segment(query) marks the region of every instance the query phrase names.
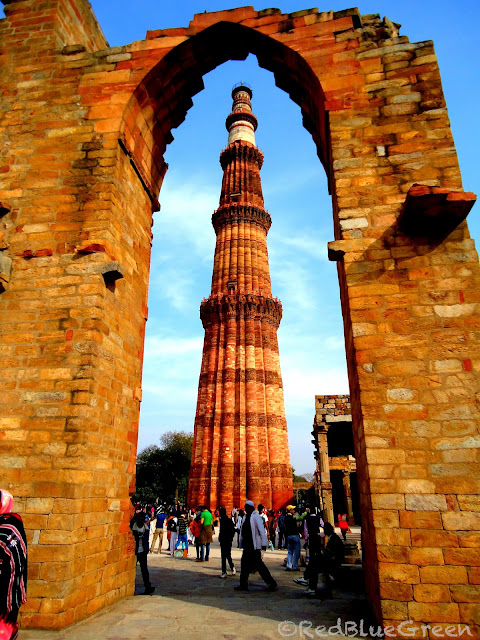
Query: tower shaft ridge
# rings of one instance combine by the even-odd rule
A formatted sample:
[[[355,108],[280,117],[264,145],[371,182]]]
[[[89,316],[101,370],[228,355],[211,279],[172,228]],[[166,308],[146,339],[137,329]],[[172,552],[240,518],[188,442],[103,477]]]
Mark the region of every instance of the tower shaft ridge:
[[[205,331],[203,355],[199,384],[188,495],[189,505],[205,504],[209,507],[243,505],[246,498],[276,509],[292,500],[293,489],[277,335],[282,315],[282,306],[279,300],[272,297],[267,244],[267,235],[271,225],[271,217],[265,209],[260,177],[264,154],[255,145],[256,118],[251,109],[251,89],[242,85],[232,90],[233,108],[226,121],[229,138],[228,146],[219,154],[223,175],[219,206],[212,216],[212,223],[217,235],[210,296],[201,303],[200,315]]]

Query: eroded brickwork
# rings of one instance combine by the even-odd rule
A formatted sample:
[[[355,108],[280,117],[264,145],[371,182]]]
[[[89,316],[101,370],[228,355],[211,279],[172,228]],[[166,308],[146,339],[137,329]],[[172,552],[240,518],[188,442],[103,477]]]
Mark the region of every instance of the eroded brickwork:
[[[2,102],[0,106],[0,235],[0,306],[2,373],[0,433],[2,478],[19,500],[29,532],[31,568],[30,598],[25,608],[24,625],[62,627],[133,590],[134,561],[127,531],[129,485],[133,484],[152,220],[165,168],[162,153],[202,85],[202,75],[227,59],[253,53],[298,104],[326,170],[333,196],[335,237],[329,255],[337,261],[345,329],[364,533],[368,596],[380,620],[478,624],[480,601],[478,583],[480,517],[478,512],[479,270],[477,254],[464,220],[475,197],[464,194],[432,42],[410,43],[389,20],[347,12],[304,11],[286,15],[275,9],[257,12],[250,7],[196,16],[187,28],[150,32],[145,40],[109,50],[85,0],[10,0],[0,27]]]

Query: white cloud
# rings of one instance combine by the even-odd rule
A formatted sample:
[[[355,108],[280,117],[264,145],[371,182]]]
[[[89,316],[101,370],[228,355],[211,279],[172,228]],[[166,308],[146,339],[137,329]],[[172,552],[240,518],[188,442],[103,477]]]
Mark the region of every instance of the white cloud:
[[[305,233],[297,233],[293,235],[281,235],[277,240],[278,247],[282,250],[295,253],[298,257],[298,261],[306,261],[310,258],[317,260],[328,261],[328,256],[326,248],[326,239],[323,239],[320,234],[309,234]]]
[[[192,301],[192,291],[195,285],[195,280],[191,271],[185,267],[181,267],[171,266],[155,274],[150,285],[151,291],[155,289],[154,294],[158,295],[159,299],[165,300],[175,309],[179,311],[185,311],[190,308]]]
[[[145,350],[148,358],[157,357],[168,357],[188,354],[189,356],[198,354],[201,350],[203,345],[203,338],[197,336],[185,338],[179,338],[171,337],[163,338],[156,336],[149,336],[145,342]]]
[[[343,336],[330,336],[325,339],[325,348],[332,350],[340,350],[345,349],[345,341]]]
[[[170,180],[166,179],[161,194],[161,211],[157,216],[154,229],[159,235],[159,241],[165,247],[163,260],[167,259],[165,255],[174,254],[178,259],[182,254],[190,260],[194,257],[208,263],[212,263],[215,244],[215,233],[211,224],[211,215],[218,206],[219,198],[219,184],[210,183],[201,176],[191,176],[188,181],[181,181],[173,174]]]
[[[291,366],[289,362],[290,358],[288,357],[283,359],[287,361],[287,366],[282,365],[282,375],[284,387],[286,412],[303,413],[311,407],[312,417],[314,412],[314,399],[315,395],[324,394],[337,394],[348,393],[348,382],[345,369],[339,366],[326,368],[313,366],[308,368]]]

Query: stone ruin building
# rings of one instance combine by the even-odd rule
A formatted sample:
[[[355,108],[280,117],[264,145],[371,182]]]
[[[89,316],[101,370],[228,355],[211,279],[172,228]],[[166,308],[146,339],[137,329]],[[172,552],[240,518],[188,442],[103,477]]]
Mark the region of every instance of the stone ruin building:
[[[272,297],[267,245],[267,234],[273,220],[265,209],[260,176],[264,156],[255,144],[255,132],[259,123],[251,108],[252,89],[241,83],[232,90],[232,112],[227,116],[228,144],[219,157],[224,172],[219,207],[211,218],[217,236],[210,297],[201,303],[200,314],[205,331],[187,501],[191,505],[206,505],[213,509],[222,504],[229,512],[234,505],[243,505],[247,499],[275,510],[293,501],[293,484],[290,460],[277,335],[282,313],[281,301]]]
[[[359,506],[356,462],[354,449],[350,395],[316,395],[315,400],[315,415],[312,434],[315,451],[316,469],[314,473],[316,493],[319,499],[319,506],[323,511],[325,519],[332,523],[337,522],[339,514],[347,514],[349,524],[361,524],[361,515]]]
[[[110,49],[87,0],[3,0],[6,17],[0,21],[0,230],[1,482],[15,495],[28,531],[30,566],[29,598],[22,613],[23,627],[62,628],[133,592],[135,571],[134,545],[128,529],[134,483],[152,223],[166,167],[162,154],[202,86],[202,75],[229,59],[243,59],[252,52],[302,110],[303,119],[327,175],[333,203],[334,239],[329,244],[329,258],[336,262],[343,315],[362,522],[367,596],[378,621],[386,625],[405,620],[441,625],[470,624],[478,636],[480,590],[479,436],[480,272],[477,254],[465,220],[476,198],[463,187],[432,41],[411,43],[391,20],[361,15],[356,8],[338,12],[313,9],[283,15],[279,9],[256,11],[251,7],[196,15],[184,28],[150,30],[143,40]]]

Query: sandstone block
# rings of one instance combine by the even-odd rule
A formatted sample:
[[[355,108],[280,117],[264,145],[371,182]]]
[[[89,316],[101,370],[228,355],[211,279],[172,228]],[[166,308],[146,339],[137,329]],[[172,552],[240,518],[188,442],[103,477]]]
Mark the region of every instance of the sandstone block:
[[[443,525],[446,530],[480,530],[480,513],[472,512],[465,512],[451,511],[449,512],[442,513],[442,517]]]
[[[373,522],[376,527],[387,528],[399,528],[399,520],[398,511],[384,510],[377,510],[373,512]]]
[[[412,530],[411,535],[412,545],[421,547],[425,546],[429,547],[450,548],[459,546],[458,536],[454,534],[443,531]]]
[[[431,584],[418,584],[413,587],[414,600],[418,602],[431,602],[435,603],[444,602],[450,602],[451,600],[449,587],[445,585]]]
[[[408,584],[394,583],[385,582],[380,584],[380,591],[381,597],[387,600],[391,600],[402,601],[407,602],[411,600],[413,596],[412,586]]]
[[[405,497],[406,509],[410,511],[434,511],[432,510],[447,511],[447,506],[445,496],[441,495],[408,495]],[[428,485],[432,483],[424,483]]]
[[[460,622],[460,617],[458,605],[454,603],[437,603],[439,604],[428,603],[410,602],[408,605],[408,615],[411,620],[418,621],[431,622],[429,621],[452,623]]]
[[[375,509],[405,509],[405,496],[401,494],[378,494],[376,495],[372,495],[372,507]]]
[[[420,566],[427,565],[444,565],[444,559],[442,549],[436,548],[430,548],[414,548],[410,550],[409,559],[409,563]]]
[[[413,529],[442,529],[442,522],[440,513],[433,511],[400,511],[399,514],[400,522],[400,526]]]
[[[467,582],[467,573],[465,567],[435,566],[426,566],[424,567],[420,567],[420,582],[428,584],[461,584]]]
[[[397,582],[411,584],[416,584],[420,582],[419,575],[419,571],[417,566],[407,564],[391,563],[385,563],[379,562],[379,572],[380,582]]]
[[[456,602],[469,603],[480,603],[480,586],[476,585],[458,585],[451,588],[452,599]]]
[[[480,566],[480,550],[473,548],[459,548],[457,549],[445,549],[444,551],[445,563],[448,564],[464,566]]]

